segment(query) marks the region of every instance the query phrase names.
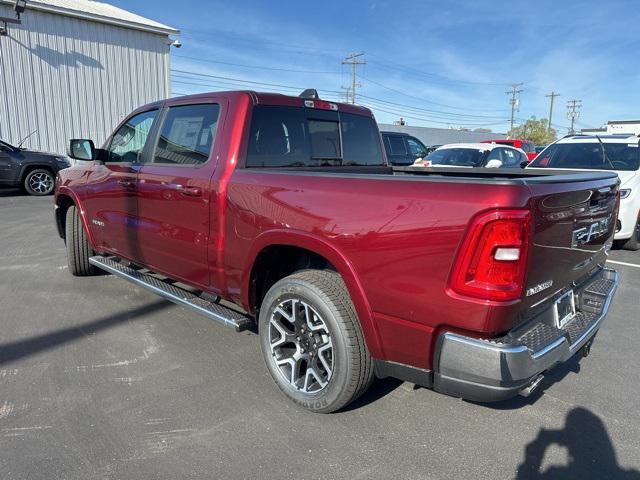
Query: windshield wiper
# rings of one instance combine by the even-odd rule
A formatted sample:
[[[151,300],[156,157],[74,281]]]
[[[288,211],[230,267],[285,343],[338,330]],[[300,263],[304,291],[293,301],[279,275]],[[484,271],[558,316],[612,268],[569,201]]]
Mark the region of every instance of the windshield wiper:
[[[613,164],[609,158],[606,152],[605,146],[604,144],[598,135],[595,135],[595,136],[599,142],[600,143],[603,154],[603,160],[605,160],[610,165],[612,170],[616,170]]]

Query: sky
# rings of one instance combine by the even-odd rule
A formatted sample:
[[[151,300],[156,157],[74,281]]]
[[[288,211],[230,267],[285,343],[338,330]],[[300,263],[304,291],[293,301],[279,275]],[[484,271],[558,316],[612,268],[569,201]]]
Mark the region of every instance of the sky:
[[[640,72],[636,55],[640,46],[640,10],[636,1],[549,1],[545,0],[481,1],[454,0],[442,1],[343,1],[325,0],[316,2],[239,0],[229,1],[106,0],[107,2],[181,30],[181,49],[171,48],[172,95],[219,90],[249,89],[298,95],[305,88],[317,88],[322,99],[343,100],[351,79],[351,67],[341,63],[352,52],[365,53],[359,58],[367,63],[357,66],[356,102],[372,109],[379,123],[391,123],[402,116],[409,125],[449,128],[491,128],[495,133],[509,130],[511,109],[506,91],[514,84],[522,83],[516,125],[530,117],[549,118],[549,92],[557,92],[552,123],[560,135],[568,132],[567,101],[575,99],[583,101],[575,128],[600,127],[609,120],[640,119]]]

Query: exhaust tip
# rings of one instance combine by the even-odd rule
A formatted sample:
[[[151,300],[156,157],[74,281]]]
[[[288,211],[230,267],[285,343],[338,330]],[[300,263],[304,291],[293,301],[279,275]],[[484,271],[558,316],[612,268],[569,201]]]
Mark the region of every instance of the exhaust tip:
[[[529,397],[537,388],[543,379],[545,377],[541,374],[540,374],[528,385],[521,390],[519,391],[519,395],[523,397]]]

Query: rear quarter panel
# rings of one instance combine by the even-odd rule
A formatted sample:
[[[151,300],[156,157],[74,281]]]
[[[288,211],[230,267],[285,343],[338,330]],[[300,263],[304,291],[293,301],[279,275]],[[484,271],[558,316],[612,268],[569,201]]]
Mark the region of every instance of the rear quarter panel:
[[[430,352],[437,330],[444,325],[482,332],[486,330],[491,305],[452,299],[446,291],[447,281],[456,253],[469,219],[479,211],[500,206],[525,207],[529,197],[527,186],[518,185],[485,185],[457,180],[438,182],[406,177],[298,173],[272,170],[239,169],[234,172],[228,185],[225,230],[226,245],[224,263],[229,295],[247,302],[240,293],[248,291],[248,275],[258,239],[276,230],[284,243],[305,247],[310,238],[327,246],[344,261],[342,268],[336,266],[344,277],[355,277],[356,285],[347,283],[351,293],[360,287],[367,302],[356,306],[370,348],[375,356],[424,368],[431,368]],[[372,339],[381,339],[377,346]]]

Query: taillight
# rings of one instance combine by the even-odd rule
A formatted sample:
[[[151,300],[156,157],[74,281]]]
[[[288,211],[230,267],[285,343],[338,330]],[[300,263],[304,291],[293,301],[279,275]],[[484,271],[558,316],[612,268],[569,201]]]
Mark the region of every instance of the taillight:
[[[450,280],[450,289],[459,294],[490,301],[505,301],[514,300],[520,297],[523,289],[526,270],[527,256],[530,234],[530,212],[526,210],[499,210],[480,214],[473,219],[458,255]]]

